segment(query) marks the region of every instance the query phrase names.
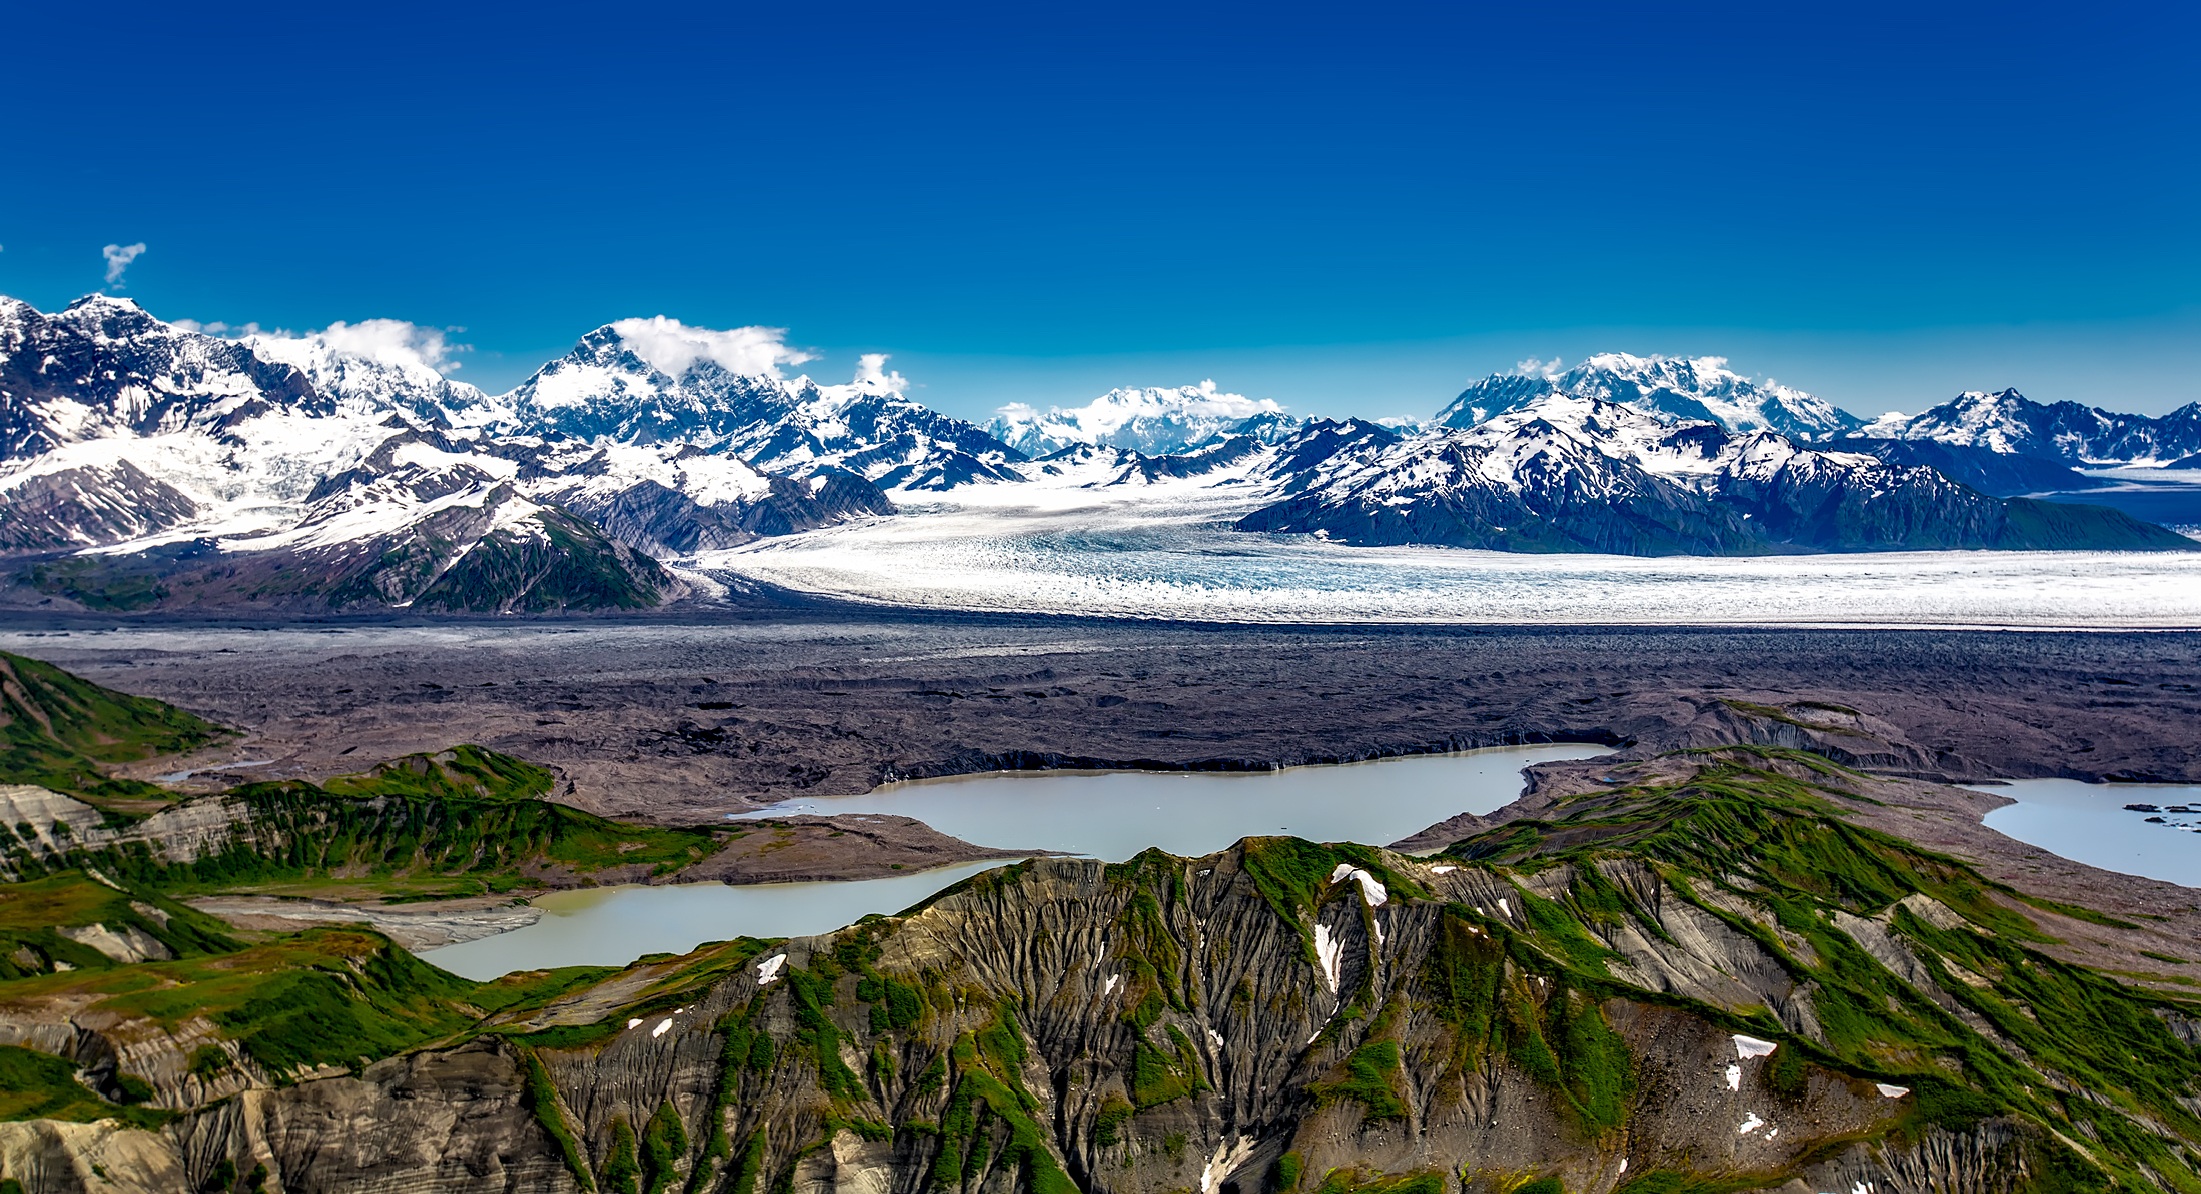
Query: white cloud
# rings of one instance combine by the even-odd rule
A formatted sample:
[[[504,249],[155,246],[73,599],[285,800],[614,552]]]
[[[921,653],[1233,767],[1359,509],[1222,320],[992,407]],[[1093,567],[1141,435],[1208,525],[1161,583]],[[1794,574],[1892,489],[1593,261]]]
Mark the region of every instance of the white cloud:
[[[337,321],[322,329],[300,333],[280,328],[266,328],[254,321],[235,326],[222,321],[172,320],[172,325],[182,330],[246,341],[259,356],[310,371],[320,358],[351,357],[402,370],[450,375],[462,367],[455,357],[472,350],[472,346],[452,341],[450,335],[465,329],[428,327],[397,319],[377,318],[355,322]]]
[[[858,366],[853,383],[859,387],[882,391],[905,392],[908,388],[907,380],[897,371],[886,370],[885,366],[891,354],[879,353],[860,354]]]
[[[134,245],[110,245],[98,252],[101,258],[108,258],[108,285],[120,290],[123,283],[123,273],[145,249],[145,242],[140,240]]]
[[[170,321],[171,325],[185,331],[212,336],[223,336],[233,333],[239,337],[261,333],[263,329],[255,321],[240,325],[230,325],[222,321],[202,322],[186,318],[180,318]],[[290,332],[277,330],[270,333],[279,336],[290,336]]]
[[[1534,357],[1527,358],[1515,364],[1515,374],[1522,376],[1538,376],[1548,379],[1554,377],[1563,371],[1564,365],[1562,358],[1556,356],[1547,362]]]
[[[676,378],[706,359],[735,374],[779,378],[781,365],[796,365],[815,359],[813,355],[785,345],[786,329],[749,326],[722,331],[685,325],[669,317],[657,316],[646,319],[624,319],[609,325],[636,354],[660,373]]]
[[[300,339],[317,342],[333,353],[364,358],[379,364],[400,368],[428,370],[447,375],[461,368],[454,356],[470,350],[470,346],[452,342],[449,338],[450,329],[427,327],[396,319],[378,318],[349,323],[338,320],[320,331],[309,333]],[[256,344],[264,344],[285,333],[256,337]]]
[[[125,271],[130,264],[148,248],[142,241],[126,246],[110,244],[103,247],[102,251],[106,264],[105,280],[108,285],[120,288]]]

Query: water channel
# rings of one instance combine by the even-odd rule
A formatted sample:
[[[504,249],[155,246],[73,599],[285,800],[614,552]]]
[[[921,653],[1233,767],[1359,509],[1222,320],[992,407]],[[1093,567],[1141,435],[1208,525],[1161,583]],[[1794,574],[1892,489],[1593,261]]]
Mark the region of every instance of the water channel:
[[[860,796],[786,802],[756,816],[893,813],[918,818],[944,833],[990,845],[1081,854],[1119,862],[1151,846],[1189,857],[1214,852],[1248,835],[1288,834],[1315,840],[1388,843],[1462,812],[1487,813],[1512,802],[1522,791],[1521,769],[1534,763],[1597,756],[1607,748],[1567,744],[1515,747],[1253,773],[1116,772],[1100,773],[1000,773],[889,785]],[[483,980],[516,970],[572,965],[622,965],[648,952],[685,952],[704,942],[743,936],[796,936],[828,931],[872,913],[897,913],[967,876],[1001,864],[984,862],[877,880],[799,884],[630,886],[554,893],[533,900],[545,915],[529,927],[425,952],[424,958],[458,974]]]

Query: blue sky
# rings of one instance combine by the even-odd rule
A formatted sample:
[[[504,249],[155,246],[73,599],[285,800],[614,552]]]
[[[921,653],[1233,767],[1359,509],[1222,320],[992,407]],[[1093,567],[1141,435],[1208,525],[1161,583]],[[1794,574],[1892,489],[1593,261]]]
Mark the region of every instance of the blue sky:
[[[49,307],[103,285],[102,245],[145,243],[121,284],[157,315],[301,329],[377,316],[466,329],[463,377],[500,389],[598,323],[659,312],[703,325],[776,324],[842,374],[860,351],[887,351],[928,403],[971,416],[1007,400],[1074,403],[1112,384],[1218,383],[1321,413],[1427,414],[1471,378],[1526,358],[1616,350],[1716,353],[1869,414],[1986,386],[2158,412],[2201,395],[2201,90],[2191,85],[2201,19],[2190,5],[1784,4],[1333,6],[558,6],[40,5],[10,15],[12,151],[0,166],[0,291]]]

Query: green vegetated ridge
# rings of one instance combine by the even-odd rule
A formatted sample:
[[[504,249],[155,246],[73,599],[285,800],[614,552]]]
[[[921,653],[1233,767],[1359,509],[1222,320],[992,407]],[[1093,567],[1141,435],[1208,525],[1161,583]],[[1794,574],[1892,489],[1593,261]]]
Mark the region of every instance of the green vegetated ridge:
[[[358,1065],[470,1033],[485,1017],[524,1008],[610,973],[603,968],[574,968],[477,983],[442,972],[365,927],[311,929],[298,933],[241,932],[175,898],[209,892],[337,885],[384,899],[500,891],[603,874],[660,874],[706,856],[721,844],[719,833],[617,823],[548,800],[554,776],[533,764],[475,746],[409,756],[321,783],[258,783],[199,798],[237,811],[228,842],[191,858],[172,858],[143,841],[105,840],[191,803],[158,786],[104,777],[99,766],[194,749],[225,731],[169,705],[108,690],[38,661],[0,653],[0,782],[37,784],[95,804],[104,823],[82,834],[63,826],[0,825],[0,847],[18,880],[0,884],[0,1015],[37,1023],[49,1008],[172,1034],[209,1036],[189,1057],[189,1072],[211,1081],[246,1062],[266,1081]],[[130,1097],[143,1081],[126,1073],[86,1074],[59,1057],[14,1048],[1,1057],[0,1119],[114,1117],[145,1126],[163,1118]]]
[[[201,800],[224,804],[233,826],[222,843],[181,858],[142,841],[48,842],[0,828],[0,846],[19,877],[89,866],[117,879],[170,892],[194,894],[228,890],[315,891],[414,899],[497,893],[587,880],[614,869],[624,879],[662,876],[707,857],[732,836],[724,831],[660,827],[618,822],[544,799],[552,785],[551,773],[517,759],[471,745],[438,753],[408,756],[361,774],[334,777],[322,784],[300,781],[249,783]]]
[[[366,929],[233,933],[168,898],[173,891],[321,875],[496,885],[544,865],[677,865],[716,838],[563,818],[540,769],[478,748],[460,748],[317,784],[252,784],[235,792],[279,843],[193,870],[117,853],[49,851],[38,878],[0,888],[0,939],[15,970],[0,980],[0,1018],[30,1023],[54,1009],[145,1036],[211,1034],[188,1061],[209,1082],[283,1083],[409,1051],[431,1077],[444,1048],[487,1034],[509,1061],[515,1100],[542,1130],[535,1147],[585,1189],[790,1194],[836,1157],[906,1191],[1169,1192],[1231,1180],[1243,1194],[1605,1194],[1841,1187],[1837,1175],[1904,1172],[1941,1190],[2201,1191],[2201,1006],[2056,959],[2038,905],[1958,861],[1853,822],[1866,781],[1808,754],[1755,747],[1700,751],[1616,770],[1617,783],[1416,860],[1365,846],[1258,837],[1198,861],[1150,851],[1124,864],[1031,860],[968,879],[914,909],[799,943],[737,939],[613,972],[572,970],[474,984],[434,969]],[[115,1119],[119,1130],[203,1111],[170,1091],[150,1110],[143,1079],[21,1050],[0,1056],[0,1118]],[[1706,1056],[1732,1060],[1737,1032],[1774,1043],[1735,1088],[1784,1128],[1781,1140],[1739,1132]],[[117,939],[172,956],[130,963],[111,956]],[[2113,919],[2058,906],[2115,933]]]
[[[86,797],[158,798],[167,794],[154,785],[112,778],[102,773],[101,764],[129,762],[191,750],[214,740],[223,732],[220,728],[168,704],[107,689],[40,661],[0,651],[0,782],[35,784]]]
[[[197,748],[226,731],[169,705],[108,690],[35,660],[0,653],[0,782],[38,785],[96,804],[102,821],[88,831],[53,825],[0,825],[0,857],[19,880],[86,868],[141,889],[184,894],[317,883],[344,885],[349,894],[426,898],[585,882],[610,871],[622,880],[665,875],[713,853],[733,835],[723,830],[669,828],[616,822],[550,800],[553,774],[523,760],[471,745],[396,760],[318,784],[302,781],[251,783],[187,801],[153,785],[106,777],[99,766]],[[160,820],[186,812],[178,803],[214,805],[220,812],[193,824],[188,849],[171,849],[158,838]],[[200,840],[205,820],[227,825],[227,836],[210,845]]]
[[[1551,821],[1511,823],[1422,862],[1364,847],[1266,837],[1200,861],[1152,853],[1105,869],[1100,891],[1059,887],[1095,863],[1022,863],[970,879],[901,918],[870,918],[713,1013],[710,1094],[681,1115],[688,1153],[644,1139],[666,1116],[659,1102],[624,1103],[620,1123],[570,1124],[600,1187],[784,1192],[810,1158],[865,1142],[908,1189],[1194,1189],[1214,1141],[1194,1141],[1214,1114],[1261,1139],[1238,1183],[1317,1194],[1612,1189],[1638,1194],[1771,1188],[1847,1157],[1928,1156],[1965,1149],[1978,1169],[1943,1175],[1946,1189],[2201,1191],[2201,1055],[2189,1041],[2201,1007],[2053,959],[2025,901],[1960,862],[1850,822],[1850,775],[1812,756],[1739,748],[1700,756],[1688,781],[1624,786],[1573,800]],[[1693,1033],[1733,1060],[1726,1033],[1754,1035],[1778,1046],[1751,1066],[1750,1104],[1784,1120],[1783,1153],[1742,1166],[1695,1139],[1664,1143],[1668,1039]],[[1624,944],[1681,948],[1679,909],[1746,942],[1810,999],[1809,1017],[1639,983]],[[598,1022],[526,1036],[570,1107],[604,1097],[591,1075],[675,1004],[712,1005],[686,980]],[[1273,1026],[1313,998],[1314,927],[1379,918],[1340,869],[1362,868],[1383,885],[1398,956],[1353,966],[1311,1043]],[[1493,1166],[1461,1149],[1397,1169],[1399,1129],[1410,1139],[1497,1142],[1530,1134],[1539,1160]],[[1273,1098],[1231,1087],[1221,1041],[1266,1024],[1253,1059],[1284,1058]],[[1105,962],[1063,948],[1094,981],[1074,988],[1061,967],[1040,967],[1024,923],[1105,945]],[[1463,1092],[1494,1082],[1540,1091],[1500,1132],[1472,1121]],[[729,973],[778,948],[745,943],[696,955]],[[1919,965],[1905,979],[1860,941],[1892,941]],[[1685,1120],[1714,1144],[1737,1138],[1733,1117]],[[1609,1166],[1615,1155],[1638,1162],[1622,1181]]]
[[[58,971],[57,963],[79,971],[105,969],[118,961],[101,947],[148,960],[227,954],[242,947],[226,923],[151,892],[131,893],[75,870],[28,881],[0,885],[0,980]]]
[[[1528,943],[1561,970],[1552,977],[1583,992],[1643,998],[1611,980],[1596,929],[1624,918],[1655,931],[1655,918],[1605,875],[1613,862],[1647,863],[1682,898],[1756,942],[1811,991],[1818,1033],[1799,1036],[1766,1009],[1731,1023],[1781,1044],[1771,1074],[1775,1080],[1806,1065],[1910,1086],[1902,1131],[1962,1130],[2002,1117],[2037,1128],[2025,1140],[2037,1189],[2201,1189],[2201,1052],[2172,1026],[2201,1018],[2201,1003],[2162,996],[2050,956],[2037,947],[2050,943],[2016,892],[1954,859],[1850,822],[1840,807],[1841,769],[1817,757],[1780,750],[1733,748],[1706,753],[1704,768],[1682,785],[1622,787],[1575,798],[1558,820],[1514,822],[1446,850],[1460,861],[1564,878],[1564,895],[1550,900],[1525,892]],[[1898,976],[1859,939],[1877,926],[1931,978],[1919,985]]]

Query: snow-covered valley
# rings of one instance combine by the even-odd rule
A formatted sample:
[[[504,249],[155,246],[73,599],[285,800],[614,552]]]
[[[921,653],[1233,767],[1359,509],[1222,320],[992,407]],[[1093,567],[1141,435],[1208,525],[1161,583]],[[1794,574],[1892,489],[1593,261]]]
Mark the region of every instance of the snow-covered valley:
[[[1721,558],[1518,553],[1429,547],[1350,547],[1303,535],[1249,534],[1228,529],[1233,504],[1195,499],[1159,504],[1102,501],[1083,504],[1058,492],[1045,505],[946,507],[831,527],[700,556],[682,564],[818,595],[872,603],[956,610],[1240,622],[1382,622],[1553,625],[1632,624],[2081,628],[2201,628],[2201,553],[1901,552]]]

